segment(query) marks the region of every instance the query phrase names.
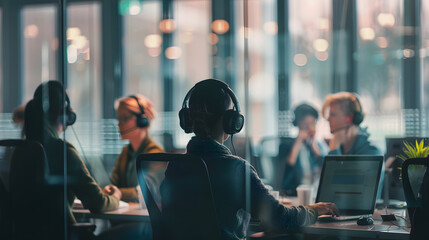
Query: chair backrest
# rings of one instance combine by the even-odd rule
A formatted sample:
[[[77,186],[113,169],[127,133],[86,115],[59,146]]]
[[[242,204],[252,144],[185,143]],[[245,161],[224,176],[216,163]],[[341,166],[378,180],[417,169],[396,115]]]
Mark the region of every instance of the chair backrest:
[[[220,231],[209,173],[206,165],[203,159],[189,154],[154,153],[156,154],[143,154],[138,157],[137,162],[137,169],[138,177],[143,196],[148,210],[151,221],[153,233],[153,239],[220,239]],[[168,162],[168,166],[165,172],[165,178],[160,189],[161,195],[161,204],[155,200],[156,198],[153,193],[153,186],[146,180],[150,179],[144,170],[143,166],[146,161],[161,162]]]
[[[40,217],[50,210],[41,208],[42,202],[38,196],[45,194],[43,190],[45,181],[45,169],[44,169],[46,157],[44,150],[41,144],[37,142],[28,140],[20,140],[12,139],[10,140],[0,140],[0,146],[7,147],[14,150],[11,157],[10,168],[8,179],[8,186],[5,186],[8,197],[6,204],[7,210],[5,214],[10,228],[10,231],[16,239],[34,238],[41,237],[41,235],[36,235],[42,231],[39,225],[40,221]]]
[[[258,175],[262,178],[263,182],[271,186],[276,190],[281,190],[281,186],[284,172],[286,165],[286,161],[283,159],[279,159],[280,148],[283,143],[290,141],[294,141],[294,139],[287,137],[270,136],[268,137],[264,137],[260,142],[258,148],[260,163],[259,165],[260,169],[257,168]]]
[[[411,223],[410,239],[427,239],[427,226],[429,226],[429,172],[428,173],[429,158],[415,158],[413,159],[407,159],[402,165],[402,175],[404,191],[404,194],[407,201],[407,206]]]

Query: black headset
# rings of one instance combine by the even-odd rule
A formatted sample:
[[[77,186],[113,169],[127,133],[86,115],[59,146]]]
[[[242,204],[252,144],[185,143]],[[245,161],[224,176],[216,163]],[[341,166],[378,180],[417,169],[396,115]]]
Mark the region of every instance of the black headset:
[[[68,93],[65,93],[66,102],[66,106],[65,110],[66,112],[66,118],[64,122],[65,122],[66,126],[70,126],[74,124],[77,118],[77,116],[73,109],[71,107],[69,98],[67,94]]]
[[[53,101],[63,101],[63,99],[59,99],[60,95],[65,97],[64,108],[60,108],[65,110],[65,115],[60,114],[59,119],[60,123],[65,124],[65,126],[70,126],[74,124],[77,118],[77,116],[73,109],[71,107],[70,100],[67,93],[64,88],[61,82],[55,80],[51,80],[41,84],[36,90],[33,97],[33,100],[36,101],[41,102],[38,104],[43,104],[43,100],[42,98],[43,92],[45,87],[49,88],[53,88],[55,96],[51,96],[56,98],[57,99]],[[49,89],[48,92],[50,92]]]
[[[355,105],[355,109],[353,113],[353,117],[352,121],[354,125],[359,125],[364,119],[364,115],[362,111],[362,106],[356,94],[353,93],[353,97],[354,96],[351,100]]]
[[[131,111],[136,117],[136,126],[140,128],[144,128],[148,127],[150,122],[148,118],[142,115],[146,114],[145,113],[143,106],[140,103],[138,99],[135,95],[131,95],[128,97],[135,99],[137,103],[140,110],[140,113],[136,113],[132,111]]]
[[[186,95],[182,105],[182,108],[179,112],[180,127],[187,133],[193,133],[193,120],[190,115],[189,100],[194,90],[204,85],[211,84],[216,86],[224,90],[230,97],[234,105],[233,109],[226,110],[223,115],[223,129],[225,133],[230,134],[235,134],[241,131],[243,127],[244,123],[244,116],[240,113],[240,109],[238,101],[234,93],[230,87],[225,83],[219,80],[215,79],[206,79],[195,84],[189,91]]]

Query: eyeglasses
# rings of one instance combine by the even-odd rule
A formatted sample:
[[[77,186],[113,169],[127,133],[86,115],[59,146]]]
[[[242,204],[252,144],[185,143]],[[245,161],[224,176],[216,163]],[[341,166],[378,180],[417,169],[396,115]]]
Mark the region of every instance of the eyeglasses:
[[[117,119],[119,122],[120,123],[124,123],[129,121],[134,115],[128,115],[126,116],[121,116],[117,117]]]

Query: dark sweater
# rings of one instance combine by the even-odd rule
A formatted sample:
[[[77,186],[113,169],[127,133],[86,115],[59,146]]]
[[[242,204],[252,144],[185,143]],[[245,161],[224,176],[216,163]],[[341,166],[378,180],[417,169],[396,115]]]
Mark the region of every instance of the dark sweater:
[[[259,219],[267,231],[285,231],[298,228],[299,226],[316,222],[317,213],[314,209],[301,206],[286,208],[271,196],[258,176],[254,168],[248,164],[245,160],[233,155],[226,147],[211,139],[202,139],[195,137],[190,140],[187,146],[187,153],[202,157],[206,162],[211,180],[215,204],[216,209],[221,229],[221,234],[223,239],[240,239],[246,236],[246,232],[251,218]],[[169,172],[174,172],[174,165],[169,165],[166,174],[166,181],[169,181]],[[250,181],[250,191],[246,191],[246,175]],[[165,194],[161,197],[166,197]]]

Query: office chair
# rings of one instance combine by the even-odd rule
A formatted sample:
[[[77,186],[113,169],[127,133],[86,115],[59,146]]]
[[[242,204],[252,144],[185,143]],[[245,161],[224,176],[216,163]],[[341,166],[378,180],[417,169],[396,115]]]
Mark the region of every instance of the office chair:
[[[274,190],[282,191],[282,182],[286,165],[286,161],[283,159],[279,159],[281,152],[281,148],[283,144],[292,142],[293,144],[294,139],[289,137],[268,136],[262,139],[259,144],[259,159],[260,163],[256,166],[254,166],[265,184],[272,186]]]
[[[47,161],[46,154],[42,145],[36,141],[11,139],[9,140],[0,140],[0,146],[14,149],[11,158],[9,173],[9,192],[5,186],[7,200],[3,201],[6,212],[1,211],[2,217],[7,223],[7,239],[48,239],[48,233],[54,230],[45,224],[42,219],[50,214],[53,208],[52,204],[44,202],[47,199],[39,196],[51,196],[47,185],[49,174],[47,171]],[[89,239],[95,226],[92,224],[81,223],[71,226],[71,239]],[[57,200],[52,195],[53,201]],[[63,186],[54,186],[58,188]],[[60,208],[64,209],[65,205]]]
[[[411,159],[408,159],[402,163],[402,177],[405,197],[407,202],[407,206],[411,223],[410,239],[426,239],[427,235],[427,226],[429,226],[429,171],[428,173],[429,158],[415,158]]]
[[[152,227],[153,239],[220,239],[220,229],[218,223],[213,196],[209,173],[206,165],[203,159],[189,154],[154,153],[156,154],[143,154],[138,157],[137,162],[137,170],[139,183],[142,191],[143,197],[147,207]],[[163,197],[168,196],[168,198],[162,198],[157,203],[153,187],[150,183],[151,176],[145,170],[143,166],[146,161],[161,162],[168,162],[169,166],[174,166],[175,172],[165,170],[165,177],[161,189]]]

